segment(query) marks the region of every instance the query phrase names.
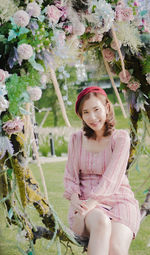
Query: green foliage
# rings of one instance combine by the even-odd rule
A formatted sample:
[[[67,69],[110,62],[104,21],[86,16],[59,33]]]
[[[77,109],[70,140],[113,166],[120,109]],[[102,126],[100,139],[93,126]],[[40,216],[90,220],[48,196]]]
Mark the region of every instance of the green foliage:
[[[56,138],[55,136],[54,140],[55,148],[55,152],[56,156],[61,156],[62,153],[67,153],[68,148],[68,144],[66,140],[65,140],[63,136],[59,136],[59,137]]]
[[[29,102],[29,98],[27,92],[26,93],[27,86],[38,86],[40,82],[40,76],[38,72],[32,68],[29,70],[31,70],[29,74],[27,76],[26,74],[23,76],[19,76],[16,74],[12,74],[6,83],[6,87],[8,92],[9,106],[9,111],[12,116],[16,116],[22,114],[21,109],[25,102]],[[33,82],[34,80],[34,84]]]
[[[39,151],[42,155],[43,156],[47,157],[49,152],[50,152],[50,149],[49,138],[47,135],[46,137],[42,137],[41,140],[39,147]]]
[[[143,73],[145,73],[143,74],[150,73],[150,56],[146,56],[148,57],[144,60],[143,65]]]

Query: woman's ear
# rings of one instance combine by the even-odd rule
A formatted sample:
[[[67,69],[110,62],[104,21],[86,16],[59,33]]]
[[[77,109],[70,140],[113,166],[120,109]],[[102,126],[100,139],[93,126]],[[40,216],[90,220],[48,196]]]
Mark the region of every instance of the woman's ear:
[[[108,101],[106,104],[106,113],[107,115],[110,111],[110,103]]]

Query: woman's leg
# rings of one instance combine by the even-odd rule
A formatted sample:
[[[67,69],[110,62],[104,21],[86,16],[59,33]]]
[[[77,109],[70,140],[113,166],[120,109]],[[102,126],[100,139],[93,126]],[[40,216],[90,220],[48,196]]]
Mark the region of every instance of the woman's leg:
[[[112,221],[111,224],[111,231],[110,246],[109,255],[128,255],[128,251],[133,237],[133,233],[126,225],[116,222]]]
[[[87,254],[90,255],[108,255],[109,251],[109,247],[111,232],[111,222],[108,216],[107,216],[100,210],[96,208],[92,210],[86,215],[85,220],[86,229],[88,232],[90,237],[89,238],[88,250]]]

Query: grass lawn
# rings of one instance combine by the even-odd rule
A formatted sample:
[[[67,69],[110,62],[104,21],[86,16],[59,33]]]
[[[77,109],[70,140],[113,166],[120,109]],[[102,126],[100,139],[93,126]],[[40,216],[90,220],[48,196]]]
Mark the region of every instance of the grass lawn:
[[[66,162],[58,162],[56,163],[52,163],[44,164],[43,167],[45,177],[48,191],[49,201],[53,206],[62,222],[67,226],[67,213],[69,204],[68,201],[63,198],[63,178],[64,170]],[[5,218],[4,211],[0,205],[1,225],[0,232],[1,230],[0,245],[1,249],[0,255],[16,255],[23,254],[17,247],[17,243],[25,252],[27,249],[27,243],[22,243],[23,239],[18,231],[18,230],[15,226],[6,227],[6,222]],[[145,194],[144,193],[149,184],[148,182],[145,184],[138,191],[138,187],[141,185],[148,175],[149,171],[148,160],[149,159],[142,155],[140,162],[140,171],[138,171],[133,167],[130,171],[129,177],[131,186],[135,192],[135,197],[139,200],[140,204],[144,201]],[[150,246],[148,249],[147,245],[150,240],[150,215],[142,222],[141,227],[136,239],[132,243],[130,250],[130,255],[150,255]],[[47,255],[51,254],[56,255],[56,244],[54,244],[49,248],[50,241],[44,240],[38,240],[35,246],[35,255]],[[32,207],[28,206],[27,211],[28,216],[31,218],[34,225],[42,225],[41,220],[38,216],[36,210]],[[43,191],[39,171],[35,163],[30,166],[32,170],[34,175],[41,186],[41,190]],[[75,255],[82,254],[82,248],[72,245],[73,250]],[[62,249],[62,254],[64,254],[65,248]],[[70,250],[67,254],[71,254]]]

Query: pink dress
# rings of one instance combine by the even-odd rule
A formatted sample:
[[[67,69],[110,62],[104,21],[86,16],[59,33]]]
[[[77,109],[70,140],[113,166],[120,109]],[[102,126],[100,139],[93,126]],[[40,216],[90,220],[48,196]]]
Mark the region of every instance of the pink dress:
[[[115,130],[110,137],[110,142],[106,145],[104,149],[98,152],[87,151],[83,145],[83,131],[78,131],[71,136],[68,149],[68,160],[66,167],[64,178],[64,182],[65,190],[64,194],[65,198],[69,199],[73,193],[78,193],[81,199],[85,200],[89,198],[95,198],[99,203],[99,207],[114,221],[124,224],[130,228],[135,236],[138,231],[140,223],[140,213],[138,201],[135,198],[126,175],[126,169],[129,155],[130,143],[130,138],[128,132],[124,130]],[[73,208],[70,205],[69,216],[69,222],[71,229],[72,227],[75,213]],[[109,210],[107,207],[108,204]]]

